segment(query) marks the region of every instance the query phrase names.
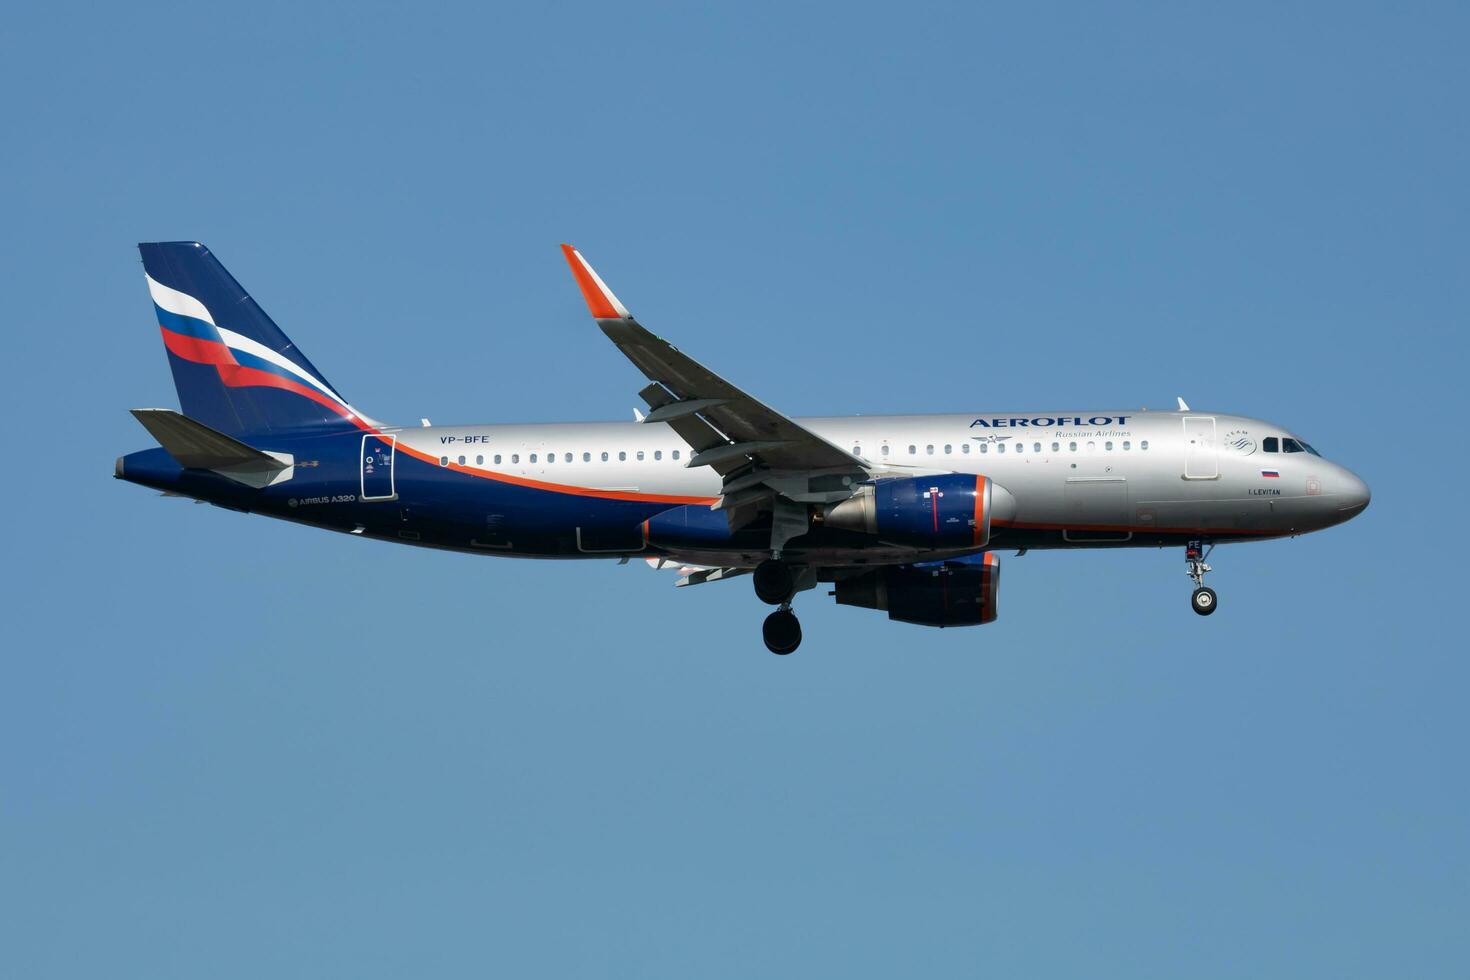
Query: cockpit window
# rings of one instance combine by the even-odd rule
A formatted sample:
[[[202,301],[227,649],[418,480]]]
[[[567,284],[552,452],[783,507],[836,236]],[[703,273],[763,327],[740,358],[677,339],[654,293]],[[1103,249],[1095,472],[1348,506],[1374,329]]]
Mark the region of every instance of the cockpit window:
[[[1267,437],[1262,440],[1262,451],[1268,453],[1276,453],[1280,451],[1279,446],[1279,441],[1277,437]]]
[[[1283,438],[1283,452],[1288,453],[1300,453],[1305,451],[1302,446],[1297,440],[1290,438]]]
[[[1320,457],[1321,455],[1314,447],[1304,442],[1300,442],[1300,444],[1309,454]]]

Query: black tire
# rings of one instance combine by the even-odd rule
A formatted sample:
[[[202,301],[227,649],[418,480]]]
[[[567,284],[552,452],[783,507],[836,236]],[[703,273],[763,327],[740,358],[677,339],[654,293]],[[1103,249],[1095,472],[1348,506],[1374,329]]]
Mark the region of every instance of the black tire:
[[[784,656],[796,650],[803,638],[798,618],[791,611],[783,609],[772,613],[765,619],[762,629],[764,642],[772,653]]]
[[[1212,614],[1217,607],[1217,597],[1213,589],[1206,587],[1199,587],[1193,593],[1191,599],[1192,608],[1197,614],[1205,616]]]
[[[787,602],[793,594],[795,585],[794,575],[790,565],[774,560],[767,560],[760,563],[753,572],[753,584],[757,597],[763,602],[770,605],[780,605]]]

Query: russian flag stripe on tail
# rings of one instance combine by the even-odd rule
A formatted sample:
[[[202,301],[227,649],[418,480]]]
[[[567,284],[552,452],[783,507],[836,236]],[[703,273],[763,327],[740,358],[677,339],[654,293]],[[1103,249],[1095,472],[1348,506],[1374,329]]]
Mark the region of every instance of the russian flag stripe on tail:
[[[361,418],[203,245],[196,242],[140,243],[146,278],[184,414],[230,436],[242,437],[326,426],[361,426]]]

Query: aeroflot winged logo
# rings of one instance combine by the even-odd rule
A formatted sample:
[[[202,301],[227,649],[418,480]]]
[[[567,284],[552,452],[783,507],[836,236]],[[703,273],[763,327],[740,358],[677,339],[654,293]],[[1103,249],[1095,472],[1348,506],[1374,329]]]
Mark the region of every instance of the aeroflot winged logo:
[[[969,427],[1001,428],[1010,427],[1073,427],[1098,426],[1121,426],[1127,423],[1129,416],[1058,417],[1048,416],[1039,417],[1012,417],[976,418]]]

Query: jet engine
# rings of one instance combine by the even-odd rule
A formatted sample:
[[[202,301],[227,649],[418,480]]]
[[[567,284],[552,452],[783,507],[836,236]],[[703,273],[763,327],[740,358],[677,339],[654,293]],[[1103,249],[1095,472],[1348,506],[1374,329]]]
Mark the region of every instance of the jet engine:
[[[979,625],[993,622],[997,616],[996,604],[1000,574],[999,559],[992,553],[945,561],[881,567],[852,577],[840,579],[835,583],[836,603],[888,611],[889,619],[921,625],[941,627]]]
[[[863,485],[855,495],[827,508],[823,515],[824,526],[874,535],[886,541],[942,550],[984,547],[989,542],[992,518],[1006,520],[1014,516],[1015,502],[1010,493],[984,476],[964,474],[943,474],[925,477],[886,479]]]

